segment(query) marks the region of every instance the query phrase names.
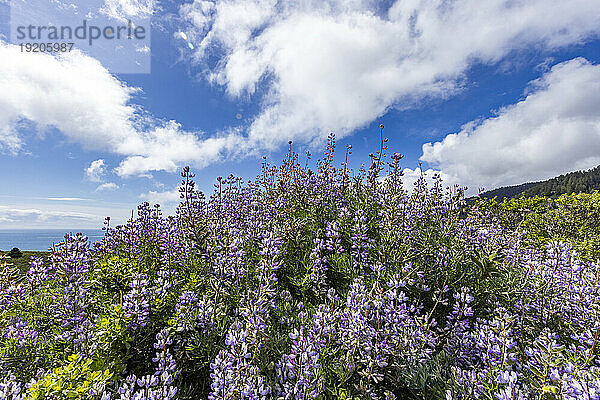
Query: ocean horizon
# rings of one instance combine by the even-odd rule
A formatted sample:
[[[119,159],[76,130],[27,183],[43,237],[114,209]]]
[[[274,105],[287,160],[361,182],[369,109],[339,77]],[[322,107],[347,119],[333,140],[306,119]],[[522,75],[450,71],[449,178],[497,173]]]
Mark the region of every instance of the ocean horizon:
[[[45,251],[54,244],[60,242],[64,237],[65,233],[75,233],[80,232],[88,236],[91,247],[96,242],[101,240],[104,236],[104,231],[100,229],[0,229],[0,251],[8,251],[16,246],[19,250],[34,251]]]

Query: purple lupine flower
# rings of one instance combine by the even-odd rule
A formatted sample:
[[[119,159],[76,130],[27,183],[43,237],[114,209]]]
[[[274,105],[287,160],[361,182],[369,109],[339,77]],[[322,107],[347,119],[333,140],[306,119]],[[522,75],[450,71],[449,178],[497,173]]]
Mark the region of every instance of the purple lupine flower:
[[[91,263],[91,255],[87,236],[79,233],[73,235],[66,234],[63,241],[52,252],[50,261],[52,269],[62,272],[69,282],[81,279],[81,277],[89,271]]]
[[[130,290],[123,298],[123,306],[125,317],[130,318],[131,319],[130,326],[134,329],[145,326],[147,322],[149,314],[149,297],[148,280],[144,274],[137,274],[129,284]]]
[[[263,235],[260,246],[260,252],[261,258],[257,268],[259,284],[259,289],[256,297],[259,299],[266,295],[270,307],[274,308],[275,304],[274,297],[276,292],[274,284],[275,285],[278,279],[275,273],[282,267],[282,262],[280,259],[282,240],[271,233]]]
[[[249,351],[247,340],[249,333],[244,329],[240,323],[237,322],[231,325],[225,339],[225,344],[227,348],[220,351],[217,355],[213,363],[210,364],[211,372],[210,376],[212,380],[211,391],[208,397],[209,400],[242,399],[267,399],[271,391],[264,379],[260,374],[258,367],[252,364],[252,355]]]
[[[43,259],[40,257],[36,257],[32,256],[30,262],[30,267],[27,273],[27,279],[30,284],[35,286],[40,284],[51,277],[54,271],[54,267],[50,264],[49,266],[44,266]]]
[[[212,325],[212,321],[215,308],[212,303],[212,299],[205,296],[203,299],[198,299],[198,296],[193,291],[184,291],[179,297],[179,302],[176,307],[176,312],[175,322],[177,331],[191,331],[197,328],[205,331]]]
[[[324,239],[315,238],[314,241],[314,247],[309,256],[312,265],[310,279],[314,287],[316,293],[320,294],[326,292],[326,283],[325,283],[327,268],[328,270],[327,261],[327,257],[323,253],[326,248]]]
[[[325,248],[329,251],[336,254],[340,254],[344,252],[344,249],[342,245],[340,229],[338,225],[335,221],[327,221]]]
[[[154,279],[151,286],[153,294],[155,299],[161,299],[166,296],[173,285],[172,283],[175,273],[174,269],[164,267],[158,268],[156,280]]]
[[[25,398],[24,387],[20,382],[16,381],[15,375],[9,373],[4,376],[3,381],[0,381],[0,399],[13,400],[21,400]]]
[[[319,372],[321,368],[319,360],[319,344],[312,341],[310,336],[305,334],[302,326],[300,330],[296,330],[288,335],[292,341],[291,354],[282,356],[276,367],[278,381],[280,385],[279,394],[279,398],[288,399],[313,399],[318,397],[321,393],[323,389],[322,382],[319,381]]]
[[[171,400],[175,398],[177,391],[177,387],[173,385],[174,378],[175,380],[180,372],[173,357],[166,347],[172,343],[168,330],[162,329],[156,336],[156,341],[153,346],[156,350],[156,356],[151,360],[157,364],[154,374],[145,375],[139,378],[132,374],[128,376],[118,389],[119,399],[124,400],[151,399],[154,400]]]
[[[50,308],[53,313],[54,320],[58,323],[61,331],[56,337],[57,340],[68,342],[75,346],[76,351],[81,351],[87,338],[86,328],[90,326],[88,319],[90,304],[87,283],[82,279],[71,279],[64,288],[62,295],[54,296],[54,300]]]
[[[301,326],[299,330],[295,330],[288,335],[292,341],[291,351],[289,355],[283,355],[276,365],[276,369],[279,386],[279,398],[291,399],[296,398],[316,398],[323,392],[323,383],[319,378],[321,371],[320,356],[319,352],[325,347],[328,341],[335,339],[335,329],[333,325],[335,317],[328,306],[322,304],[312,317],[312,324],[305,334],[305,328]]]
[[[366,216],[362,210],[357,210],[353,218],[354,224],[352,227],[352,233],[351,237],[352,247],[351,253],[355,267],[357,268],[364,269],[369,266],[370,259],[369,252],[372,246],[373,242],[367,235]]]
[[[25,299],[25,288],[21,285],[16,285],[12,284],[7,287],[0,289],[0,311],[6,310],[10,308],[16,304],[23,302]]]
[[[4,330],[4,337],[9,340],[15,343],[19,346],[29,345],[33,345],[37,344],[39,334],[37,330],[33,329],[27,322],[20,319],[21,318],[17,318],[7,324]]]

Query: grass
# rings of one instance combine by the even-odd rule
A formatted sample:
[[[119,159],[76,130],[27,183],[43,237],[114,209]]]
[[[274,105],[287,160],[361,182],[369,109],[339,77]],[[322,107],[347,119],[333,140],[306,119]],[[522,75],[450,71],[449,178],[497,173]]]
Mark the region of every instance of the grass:
[[[50,252],[46,251],[22,251],[22,256],[18,258],[7,258],[6,261],[11,264],[18,269],[21,276],[26,273],[30,266],[30,260],[31,256],[43,257],[45,263],[49,262]],[[0,255],[4,255],[8,254],[8,251],[0,251]]]

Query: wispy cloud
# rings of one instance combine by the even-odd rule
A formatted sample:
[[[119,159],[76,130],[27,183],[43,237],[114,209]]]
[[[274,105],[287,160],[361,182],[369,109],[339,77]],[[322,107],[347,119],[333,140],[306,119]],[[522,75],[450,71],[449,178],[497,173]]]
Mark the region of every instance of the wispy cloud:
[[[180,196],[179,187],[178,187],[171,190],[162,192],[152,191],[147,192],[140,195],[139,198],[153,204],[157,203],[163,205],[167,204],[180,203]]]
[[[75,197],[47,197],[46,200],[57,201],[86,201],[90,199]]]
[[[0,205],[0,219],[3,229],[13,229],[46,228],[46,227],[75,229],[84,228],[101,229],[105,216],[111,216],[111,220],[117,224],[125,222],[131,216],[131,208],[124,206],[105,203],[101,204],[79,203],[75,202],[69,203],[56,202],[51,204],[18,202],[19,204]]]
[[[146,193],[141,194],[139,197],[140,200],[149,202],[152,205],[159,204],[164,212],[168,214],[173,214],[177,206],[181,200],[180,196],[179,187],[173,188],[175,189],[160,192],[156,191],[150,191]]]
[[[118,189],[119,187],[118,185],[112,182],[109,182],[101,184],[95,189],[95,192],[106,191],[110,191]]]
[[[125,21],[129,18],[149,18],[158,10],[158,1],[154,0],[105,0],[104,5],[99,11],[110,17],[118,20]]]
[[[0,206],[0,219],[5,227],[13,227],[22,228],[42,226],[56,226],[60,227],[77,226],[89,226],[95,224],[98,228],[100,220],[98,215],[83,212],[51,210],[45,210],[37,208],[28,208]]]

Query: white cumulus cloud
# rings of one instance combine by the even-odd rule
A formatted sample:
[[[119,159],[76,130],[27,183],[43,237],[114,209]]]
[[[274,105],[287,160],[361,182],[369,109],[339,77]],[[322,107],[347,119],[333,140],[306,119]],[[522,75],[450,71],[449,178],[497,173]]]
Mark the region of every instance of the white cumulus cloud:
[[[534,45],[548,49],[583,41],[600,33],[600,2],[585,0],[533,0],[516,2],[509,0],[457,0],[451,1],[399,0],[384,9],[378,1],[304,0],[222,0],[216,1],[197,0],[181,7],[179,12],[192,25],[187,34],[196,47],[195,58],[201,65],[207,65],[206,74],[209,81],[224,88],[231,97],[244,99],[262,87],[261,109],[248,128],[248,141],[254,147],[273,148],[290,139],[313,140],[333,131],[340,137],[368,124],[394,107],[409,107],[426,97],[445,98],[459,90],[465,71],[475,63],[497,63],[512,51]]]
[[[0,91],[0,130],[4,131],[0,139],[5,146],[17,151],[24,141],[19,134],[17,127],[18,122],[25,120],[34,122],[41,131],[50,126],[56,127],[69,139],[80,143],[86,148],[92,148],[118,151],[129,145],[130,140],[135,141],[136,135],[131,121],[135,111],[133,106],[128,105],[131,95],[138,90],[127,86],[114,77],[96,60],[77,51],[64,55],[55,57],[50,55],[21,52],[18,47],[0,42]]]
[[[21,52],[19,47],[0,42],[0,145],[0,150],[15,153],[23,149],[26,142],[18,128],[19,123],[25,121],[34,123],[41,133],[48,127],[55,127],[71,142],[79,143],[83,148],[110,152],[124,156],[123,160],[115,171],[122,176],[136,175],[163,170],[173,172],[183,163],[191,163],[198,167],[203,167],[222,157],[225,152],[243,151],[246,146],[236,130],[210,137],[202,138],[199,133],[185,131],[176,121],[164,121],[150,116],[139,107],[132,104],[134,95],[140,90],[128,86],[114,77],[96,60],[77,51],[57,56]],[[85,172],[92,181],[99,182],[105,171],[104,160],[95,160]]]
[[[518,184],[530,181],[550,178],[571,171],[590,168],[600,164],[600,65],[594,65],[581,57],[556,65],[539,79],[531,82],[524,99],[517,103],[500,109],[495,116],[481,121],[473,121],[465,125],[460,132],[447,135],[441,142],[424,144],[421,159],[457,178],[461,184],[469,186],[474,192],[481,186],[491,189],[500,186]]]
[[[448,187],[454,190],[454,185],[458,183],[456,177],[448,175],[448,174],[442,171],[431,169],[431,168],[422,170],[418,168],[413,169],[409,168],[404,168],[402,171],[403,175],[401,179],[403,187],[407,192],[412,193],[413,190],[417,181],[423,176],[425,182],[428,187],[432,187],[435,181],[434,178],[441,179],[441,183],[444,190]]]
[[[139,196],[140,199],[147,201],[152,204],[159,204],[163,205],[175,203],[180,203],[180,198],[179,187],[170,190],[161,192],[154,191],[150,191]]]
[[[210,82],[223,87],[230,96],[241,99],[254,98],[261,106],[255,117],[248,116],[249,125],[230,129],[210,135],[188,131],[178,123],[153,116],[134,103],[140,89],[129,86],[112,75],[100,62],[77,51],[60,55],[24,53],[16,46],[0,43],[0,151],[16,153],[25,149],[27,142],[18,125],[32,122],[42,134],[47,127],[57,128],[69,142],[79,143],[83,148],[121,155],[122,159],[115,171],[119,176],[142,175],[157,171],[174,172],[185,163],[200,168],[228,156],[252,154],[276,148],[290,139],[311,142],[333,130],[339,138],[371,122],[394,107],[410,107],[426,97],[445,98],[459,90],[466,70],[475,63],[497,63],[514,50],[533,46],[551,48],[582,42],[600,33],[600,2],[585,0],[533,0],[518,2],[510,0],[394,1],[389,8],[374,0],[299,0],[238,0],[196,1],[181,6],[180,15],[188,22],[187,37],[195,46],[194,58],[201,65],[207,65],[205,75]],[[157,4],[154,0],[106,0],[104,10],[117,16],[150,15],[156,12]]]
[[[173,188],[175,189],[159,192],[161,191],[151,191],[144,193],[139,196],[140,200],[146,201],[151,205],[159,204],[163,213],[170,215],[174,214],[177,206],[181,200],[179,191],[179,187]]]

